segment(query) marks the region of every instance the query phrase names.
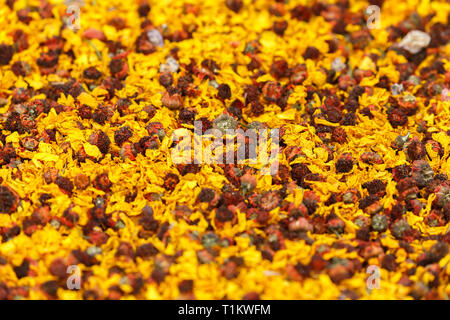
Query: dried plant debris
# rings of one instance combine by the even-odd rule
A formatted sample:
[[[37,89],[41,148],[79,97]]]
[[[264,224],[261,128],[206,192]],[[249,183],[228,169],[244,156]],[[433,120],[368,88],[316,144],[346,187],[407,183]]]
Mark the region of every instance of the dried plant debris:
[[[421,2],[406,0],[363,1],[193,0],[152,1],[142,0],[78,1],[71,4],[80,11],[77,17],[60,1],[31,1],[9,0],[1,2],[0,65],[0,299],[448,299],[450,292],[449,278],[450,208],[450,4],[444,0]],[[181,132],[205,143],[215,134],[248,130],[279,130],[277,171],[262,175],[262,166],[230,162],[175,162],[172,151],[184,141],[173,137]],[[368,5],[378,5],[381,14],[379,24],[369,24]],[[245,159],[253,159],[255,137],[246,136]],[[226,135],[223,141],[243,137]]]

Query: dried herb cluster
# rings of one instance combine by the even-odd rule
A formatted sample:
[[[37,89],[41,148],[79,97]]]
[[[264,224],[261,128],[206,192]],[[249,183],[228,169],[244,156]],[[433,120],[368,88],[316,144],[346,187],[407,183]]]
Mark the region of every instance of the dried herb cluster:
[[[5,1],[0,6],[3,19],[0,40],[0,236],[0,299],[176,299],[386,299],[447,299],[450,294],[449,278],[450,162],[450,4],[445,1],[428,2],[383,0],[377,1],[322,1],[172,0],[170,7],[159,1],[86,1],[81,10],[81,29],[75,32],[67,28],[66,6],[47,1]],[[191,132],[194,121],[201,121],[203,133],[208,129],[280,128],[279,170],[272,176],[260,175],[260,167],[237,164],[174,164],[171,159],[173,131],[182,127]],[[381,29],[368,29],[364,9],[372,3],[381,7]],[[374,265],[380,267],[380,289],[368,290],[366,268]],[[81,268],[81,290],[69,290],[66,285],[72,264]]]

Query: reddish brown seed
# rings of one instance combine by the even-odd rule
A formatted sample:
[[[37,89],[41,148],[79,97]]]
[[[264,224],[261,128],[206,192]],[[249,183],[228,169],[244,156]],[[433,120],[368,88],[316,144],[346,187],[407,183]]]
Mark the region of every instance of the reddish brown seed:
[[[244,300],[260,300],[260,295],[258,293],[254,292],[251,292],[246,294],[241,298]]]
[[[250,106],[251,106],[251,110],[252,112],[255,116],[259,116],[263,114],[265,109],[263,103],[262,105],[259,101],[255,101],[253,102],[252,102]]]
[[[311,9],[302,5],[298,5],[291,10],[291,17],[298,20],[303,21],[308,21],[310,18],[312,14],[312,13]]]
[[[432,182],[434,176],[434,172],[429,164],[424,160],[417,160],[413,162],[411,169],[411,175],[418,187],[424,187],[426,186]]]
[[[95,29],[91,28],[84,31],[83,36],[87,39],[97,39],[101,41],[106,41],[106,36],[102,31]]]
[[[271,14],[276,16],[279,17],[283,16],[285,13],[285,11],[283,3],[282,3],[276,2],[278,3],[272,3],[269,8],[269,11]]]
[[[341,264],[337,264],[329,269],[328,273],[331,280],[336,284],[338,284],[344,280],[349,278],[351,277],[351,273],[346,267]]]
[[[374,152],[364,152],[360,157],[363,162],[371,164],[379,164],[383,163],[383,158],[382,160],[381,156]]]
[[[17,16],[19,20],[20,21],[26,24],[29,24],[33,19],[33,18],[29,16],[30,10],[31,9],[25,8],[17,11]]]
[[[118,58],[113,58],[110,63],[109,66],[109,70],[110,68],[111,75],[120,80],[122,80],[127,77],[129,68],[127,62],[122,59]]]
[[[110,181],[107,173],[101,173],[103,174],[99,174],[95,179],[93,183],[93,185],[95,188],[103,191],[106,192],[110,191],[110,189],[112,185],[111,181]]]
[[[132,136],[133,134],[131,130],[128,126],[124,126],[117,130],[114,135],[114,139],[117,145],[120,146]]]
[[[336,34],[342,34],[342,35],[346,34],[346,25],[345,21],[339,20],[337,21],[335,21],[332,30],[332,32]]]
[[[172,42],[179,42],[185,40],[189,38],[189,33],[185,30],[176,30],[166,38]]]
[[[0,186],[0,213],[12,214],[15,210],[16,211],[18,203],[19,203],[19,197],[18,195],[14,190],[7,186]]]
[[[192,124],[195,119],[196,114],[195,110],[185,108],[185,109],[180,110],[179,114],[178,115],[179,120],[181,123],[185,123]]]
[[[301,217],[289,223],[288,227],[290,231],[308,231],[312,232],[314,228],[312,224],[305,218],[303,217]]]
[[[134,258],[135,254],[134,250],[131,244],[127,242],[120,242],[115,254],[116,257],[120,257],[122,256],[132,258]]]
[[[217,221],[222,222],[232,221],[235,217],[235,214],[225,206],[222,206],[216,209],[216,216],[215,216]]]
[[[285,60],[276,60],[272,63],[271,67],[270,72],[276,79],[284,78],[282,77],[288,77],[290,72],[288,64]]]
[[[340,173],[346,173],[351,171],[353,167],[353,159],[351,154],[349,153],[344,153],[338,160],[336,163],[336,171]]]
[[[314,191],[308,191],[310,190],[306,191],[305,190],[303,202],[304,206],[308,209],[308,213],[309,215],[313,214],[316,210],[317,209],[320,198]]]
[[[81,173],[74,177],[74,183],[77,188],[78,189],[83,190],[87,188],[89,186],[90,182],[90,178],[84,174]]]
[[[414,179],[410,177],[406,177],[398,182],[396,186],[397,189],[403,199],[411,198],[415,198],[417,193],[419,190]]]
[[[92,117],[92,111],[91,107],[90,107],[86,105],[82,105],[78,107],[78,115],[79,115],[81,119],[91,119]]]
[[[362,184],[362,186],[365,190],[366,188],[369,193],[369,194],[378,196],[382,197],[385,193],[386,187],[386,183],[378,179],[374,179],[374,180],[369,181]]]
[[[412,160],[416,160],[423,159],[426,155],[426,150],[424,145],[417,137],[413,137],[410,141],[406,147],[408,157]]]
[[[364,207],[364,212],[370,215],[374,215],[379,212],[383,210],[384,209],[382,205],[377,201],[375,201],[375,202],[371,204],[365,208]]]
[[[260,201],[260,208],[266,211],[270,211],[280,205],[281,199],[280,195],[278,191],[267,191],[262,197]]]
[[[151,257],[155,255],[159,252],[157,248],[151,243],[146,243],[137,248],[136,252],[136,256],[139,257],[143,258],[147,258]]]
[[[392,172],[394,181],[398,182],[403,179],[409,176],[411,172],[411,167],[406,164],[402,164],[404,165],[397,166],[393,168]]]
[[[145,54],[146,55],[155,52],[157,48],[155,44],[150,41],[146,32],[142,32],[139,36],[136,41],[136,52]]]
[[[322,258],[319,254],[314,254],[312,257],[309,265],[311,269],[315,271],[319,271],[323,270],[326,266],[327,265],[327,261]]]
[[[342,144],[346,142],[347,141],[347,137],[346,133],[344,129],[340,127],[335,127],[332,134],[332,141]]]
[[[159,83],[167,89],[169,87],[173,84],[173,79],[172,75],[168,72],[164,72],[160,74],[159,79]]]
[[[325,106],[324,110],[325,116],[327,120],[333,123],[339,123],[342,119],[342,112],[337,108],[333,106]]]
[[[282,36],[284,35],[284,33],[288,26],[288,22],[284,20],[280,20],[282,21],[275,21],[273,25],[273,30],[277,35]]]
[[[162,97],[162,105],[172,110],[177,110],[182,108],[183,106],[183,100],[180,94],[176,93],[172,94],[169,94],[169,92],[165,91]]]
[[[370,229],[367,227],[362,227],[356,231],[356,239],[358,239],[364,241],[369,241],[370,239]]]
[[[262,91],[265,99],[270,102],[275,102],[279,99],[280,99],[282,94],[282,90],[280,84],[276,82],[272,81],[268,81],[264,86]]]
[[[31,72],[31,68],[29,64],[27,62],[21,61],[16,61],[11,67],[12,70],[16,76],[26,76]]]
[[[292,179],[296,181],[298,185],[301,185],[302,184],[304,179],[307,174],[311,173],[311,172],[306,164],[302,163],[298,163],[293,165],[292,164],[292,168],[291,175]]]
[[[200,192],[198,196],[198,201],[207,203],[214,199],[215,195],[215,193],[213,189],[207,188],[203,188]]]
[[[179,291],[182,293],[187,293],[192,292],[193,288],[193,280],[182,280],[178,285]]]
[[[99,79],[102,75],[102,74],[99,70],[94,67],[89,67],[83,71],[83,77],[84,77],[91,80],[95,80]]]
[[[121,30],[125,28],[126,27],[126,23],[124,19],[120,17],[115,17],[110,20],[109,20],[108,24],[116,28],[117,30]]]
[[[302,64],[298,64],[292,68],[290,72],[291,73],[290,80],[294,85],[298,85],[302,83],[308,76],[306,65]]]
[[[262,225],[267,224],[267,223],[270,218],[270,216],[269,212],[265,211],[259,211],[257,212],[256,221]]]
[[[392,126],[394,128],[405,125],[408,121],[408,119],[405,113],[400,109],[393,109],[389,112],[388,113],[388,120]]]
[[[147,113],[148,117],[147,119],[149,120],[155,116],[156,112],[156,110],[154,106],[150,105],[146,105],[143,109],[143,111],[145,111]]]
[[[233,256],[226,261],[222,267],[222,273],[225,278],[230,279],[236,278],[239,274],[239,266],[243,264],[243,258],[240,258]]]
[[[262,63],[260,58],[256,56],[251,56],[251,60],[249,64],[247,66],[248,70],[251,71],[258,69],[261,67]]]
[[[146,0],[140,0],[139,4],[138,11],[140,17],[146,17],[150,11],[150,6]]]
[[[223,100],[232,98],[231,97],[231,90],[228,84],[220,84],[218,88],[218,94],[219,98]]]
[[[56,281],[52,280],[50,281],[44,282],[40,287],[43,292],[50,298],[57,298],[58,283]]]
[[[100,151],[104,154],[108,153],[109,149],[111,143],[109,138],[105,133],[101,131],[97,131],[97,132],[92,133],[89,138],[89,143],[98,147]]]
[[[58,54],[52,51],[48,52],[43,52],[37,60],[37,64],[41,69],[41,71],[44,75],[52,73],[56,71],[56,69],[58,62],[59,58]]]
[[[24,137],[20,142],[23,148],[30,151],[34,151],[38,148],[39,144],[39,141],[32,137]]]
[[[74,187],[73,183],[70,179],[66,177],[58,176],[55,181],[55,182],[58,186],[64,193],[71,194]]]
[[[344,232],[345,224],[341,219],[337,218],[331,218],[326,224],[327,230],[333,233],[337,233],[340,234]]]
[[[14,51],[12,46],[4,44],[0,44],[0,65],[8,65],[10,61],[12,58]]]
[[[109,121],[112,116],[113,116],[114,112],[114,111],[111,106],[101,105],[93,112],[92,117],[92,119],[96,122],[102,125]],[[120,108],[118,106],[118,108],[120,112]]]
[[[62,259],[56,258],[58,259],[53,260],[51,264],[50,265],[49,270],[51,274],[61,279],[65,278],[68,274],[67,273],[67,266]]]
[[[48,19],[54,17],[53,12],[52,14],[53,5],[48,2],[44,0],[45,1],[41,1],[38,7],[38,11],[41,18],[44,19]]]
[[[343,196],[339,196],[339,200],[341,200],[345,203],[347,204],[352,203],[356,203],[360,197],[360,194],[358,190],[353,188],[346,191],[341,195]]]
[[[56,180],[58,176],[58,170],[54,168],[51,168],[44,172],[43,177],[46,183],[49,184],[56,181]]]
[[[228,8],[236,13],[238,13],[241,9],[243,6],[243,0],[226,0],[226,5]]]
[[[163,282],[166,275],[166,273],[162,270],[160,268],[156,268],[152,271],[151,276],[151,278],[156,282],[159,284],[159,283]]]
[[[363,50],[369,43],[371,39],[371,35],[368,28],[365,29],[363,29],[352,32],[350,36],[351,38],[351,43],[353,44],[353,48],[357,50]]]
[[[320,52],[317,48],[310,46],[308,46],[303,54],[303,58],[306,60],[308,59],[312,59],[314,60],[318,58],[320,54]]]
[[[164,178],[164,182],[163,186],[166,190],[171,191],[173,191],[180,180],[179,179],[178,175],[177,175],[173,173],[168,173]]]

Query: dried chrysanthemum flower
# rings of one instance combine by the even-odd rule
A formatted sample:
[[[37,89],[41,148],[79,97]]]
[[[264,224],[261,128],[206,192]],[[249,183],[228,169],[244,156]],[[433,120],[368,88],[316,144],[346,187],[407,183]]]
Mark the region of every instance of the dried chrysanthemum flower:
[[[450,132],[446,115],[449,94],[447,1],[441,0],[414,8],[411,2],[368,1],[382,8],[382,22],[375,33],[363,6],[350,1],[292,3],[279,0],[173,1],[169,3],[149,0],[76,2],[83,6],[80,25],[67,14],[67,2],[47,0],[31,6],[21,1],[8,0],[4,6],[0,47],[0,107],[3,111],[0,122],[0,299],[340,299],[445,299],[448,295],[445,264],[448,256],[450,210],[448,168]],[[379,272],[381,288],[367,291],[367,268],[375,265],[390,272]],[[228,148],[211,150],[214,155],[234,156],[230,163],[206,163],[204,150],[222,143]],[[82,270],[79,290],[70,290],[66,283],[71,275],[67,269],[78,265]],[[180,147],[188,152],[184,162],[175,161],[172,152]],[[245,147],[245,164],[237,159],[241,139]],[[264,138],[267,129],[272,134],[268,142]],[[306,286],[323,289],[305,292]],[[211,134],[225,133],[216,137],[212,146]],[[384,10],[397,5],[401,10]],[[244,282],[258,286],[235,285]],[[207,269],[208,277],[200,276]]]

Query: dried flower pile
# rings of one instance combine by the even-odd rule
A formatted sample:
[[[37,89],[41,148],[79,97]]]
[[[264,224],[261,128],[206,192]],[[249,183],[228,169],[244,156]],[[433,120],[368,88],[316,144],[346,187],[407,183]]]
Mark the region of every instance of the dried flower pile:
[[[231,0],[84,1],[2,0],[0,6],[0,237],[0,299],[181,299],[447,299],[450,294],[449,274],[450,166],[450,4],[444,0],[405,0],[269,1]],[[279,170],[272,176],[259,174],[258,167],[234,164],[177,164],[171,160],[172,134],[178,128],[193,131],[193,120],[201,121],[204,128],[281,128]],[[371,4],[382,8],[378,29],[368,29],[366,9]],[[70,290],[67,286],[70,265],[81,270],[80,290]],[[65,9],[71,4],[80,6],[80,30],[69,28],[72,18]],[[368,266],[379,266],[379,289],[368,286]]]

